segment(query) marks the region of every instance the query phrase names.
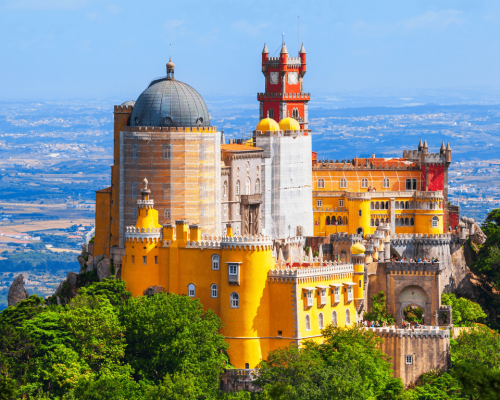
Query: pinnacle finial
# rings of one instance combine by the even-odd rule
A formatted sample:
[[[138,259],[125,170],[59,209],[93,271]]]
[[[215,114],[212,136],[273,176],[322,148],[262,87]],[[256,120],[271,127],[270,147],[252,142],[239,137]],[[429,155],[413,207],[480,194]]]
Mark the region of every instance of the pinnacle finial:
[[[288,54],[287,47],[286,48],[286,44],[284,41],[282,47],[280,55],[281,54]]]
[[[451,148],[449,142],[447,142],[446,150],[449,151],[451,151]]]
[[[305,54],[306,53],[305,48],[303,43],[302,42],[302,46],[299,53],[301,54]]]
[[[423,147],[423,144],[421,139],[420,139],[418,147],[420,148]]]
[[[266,42],[264,45],[264,47],[262,52],[263,54],[267,54],[269,53]]]
[[[423,146],[424,148],[428,148],[427,142],[428,141],[424,140],[424,145]]]
[[[148,181],[146,177],[145,177],[143,181],[143,189],[146,190],[148,189]]]
[[[446,150],[445,149],[444,141],[443,141],[441,146],[440,149],[442,151]]]

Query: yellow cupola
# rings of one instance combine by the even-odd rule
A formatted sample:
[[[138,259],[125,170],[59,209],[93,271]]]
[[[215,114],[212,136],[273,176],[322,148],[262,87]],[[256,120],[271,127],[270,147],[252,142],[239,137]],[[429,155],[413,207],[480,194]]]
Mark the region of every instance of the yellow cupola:
[[[279,128],[282,130],[290,130],[295,131],[300,130],[300,125],[296,119],[289,117],[287,117],[282,119],[279,123]]]
[[[361,243],[358,242],[351,246],[350,251],[352,255],[361,255],[365,253],[366,249]]]
[[[261,120],[257,125],[256,130],[259,131],[265,132],[269,131],[274,132],[280,130],[280,127],[278,123],[273,119],[268,117]]]

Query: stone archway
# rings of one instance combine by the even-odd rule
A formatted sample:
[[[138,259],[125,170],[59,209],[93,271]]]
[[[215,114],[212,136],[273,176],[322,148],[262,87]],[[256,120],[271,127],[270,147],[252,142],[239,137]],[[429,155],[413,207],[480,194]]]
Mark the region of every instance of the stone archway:
[[[421,286],[415,285],[408,285],[401,290],[397,298],[396,305],[397,305],[395,318],[399,327],[404,319],[404,309],[409,306],[413,306],[420,307],[423,311],[423,316],[424,320],[431,322],[431,318],[432,314],[431,309],[430,297],[427,293]]]

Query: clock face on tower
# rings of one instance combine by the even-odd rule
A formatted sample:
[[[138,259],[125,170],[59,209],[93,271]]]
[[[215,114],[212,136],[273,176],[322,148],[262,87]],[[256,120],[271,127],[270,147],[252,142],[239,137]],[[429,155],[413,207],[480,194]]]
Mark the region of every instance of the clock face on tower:
[[[270,83],[273,84],[278,84],[279,82],[279,73],[277,72],[270,72]]]
[[[297,84],[299,80],[297,72],[289,72],[288,75],[288,83],[291,84]]]

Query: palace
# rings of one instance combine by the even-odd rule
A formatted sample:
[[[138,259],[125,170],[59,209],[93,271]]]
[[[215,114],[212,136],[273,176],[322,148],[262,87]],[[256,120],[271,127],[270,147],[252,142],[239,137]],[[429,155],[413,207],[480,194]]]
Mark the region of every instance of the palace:
[[[242,369],[254,368],[271,350],[308,339],[322,341],[321,331],[326,325],[351,326],[369,308],[371,295],[381,290],[388,292],[388,306],[400,322],[404,304],[416,304],[424,308],[429,322],[433,317],[437,325],[443,312],[439,294],[450,281],[451,250],[461,248],[459,240],[447,231],[458,223],[458,211],[448,208],[447,181],[452,149],[443,143],[439,153],[429,153],[427,143],[420,142],[417,150],[404,152],[402,158],[357,158],[351,160],[319,160],[313,151],[308,116],[309,93],[303,93],[303,81],[306,71],[306,53],[303,45],[297,57],[289,57],[284,42],[279,57],[269,57],[266,45],[262,53],[262,69],[265,79],[265,92],[256,95],[260,105],[260,119],[250,140],[232,140],[226,145],[223,133],[213,126],[207,106],[197,91],[174,77],[175,66],[170,59],[166,66],[166,76],[152,81],[136,101],[128,101],[114,108],[114,163],[111,169],[111,186],[96,192],[96,227],[91,256],[111,259],[117,278],[122,278],[134,296],[146,295],[157,290],[186,295],[198,299],[205,308],[214,310],[224,323],[221,332],[229,344],[228,355],[233,366]],[[413,257],[437,254],[444,263],[391,265],[391,256]],[[409,383],[416,373],[405,371]],[[311,244],[306,255],[306,243]]]

